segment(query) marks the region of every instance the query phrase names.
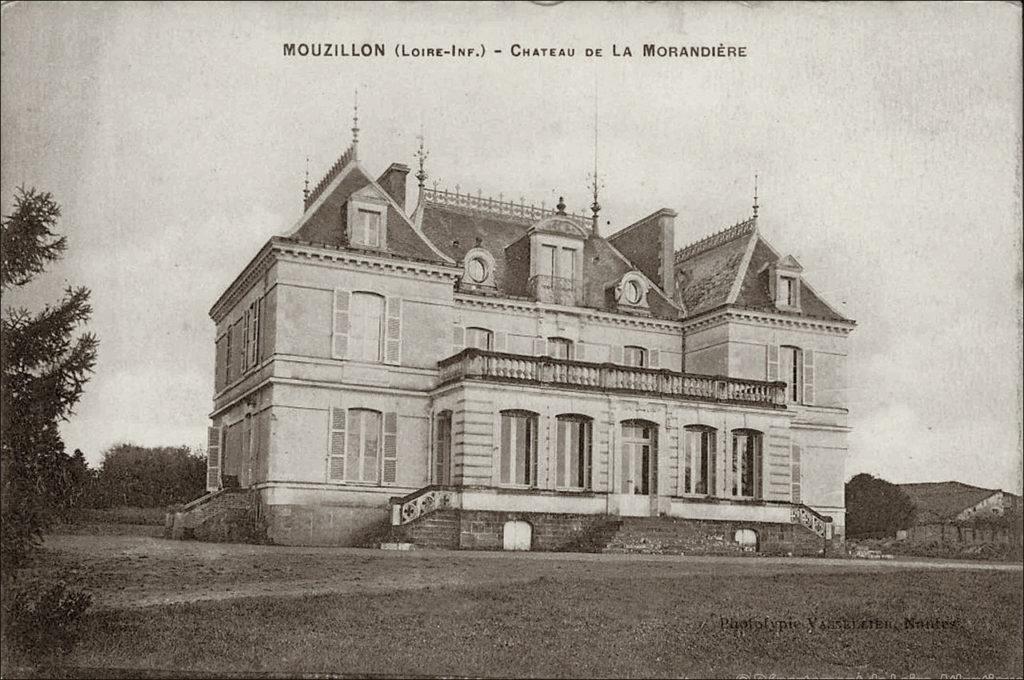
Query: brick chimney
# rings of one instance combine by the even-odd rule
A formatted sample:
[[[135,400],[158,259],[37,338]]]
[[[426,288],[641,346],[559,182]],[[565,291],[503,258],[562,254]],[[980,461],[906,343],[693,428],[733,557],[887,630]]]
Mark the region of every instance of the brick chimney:
[[[404,213],[406,209],[406,179],[410,169],[407,165],[399,163],[392,163],[376,182],[395,200]]]
[[[663,208],[616,233],[606,239],[614,246],[651,280],[659,286],[671,297],[674,293],[674,221],[677,214],[674,210]]]

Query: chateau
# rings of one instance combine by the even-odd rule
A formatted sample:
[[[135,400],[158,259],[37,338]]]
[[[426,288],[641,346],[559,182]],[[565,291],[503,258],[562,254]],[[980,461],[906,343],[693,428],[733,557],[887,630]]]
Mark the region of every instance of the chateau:
[[[208,491],[173,519],[177,532],[201,537],[233,523],[274,543],[352,545],[391,543],[466,548],[546,550],[628,548],[631,541],[666,552],[820,553],[842,544],[848,423],[845,377],[848,335],[855,326],[813,291],[796,259],[778,251],[758,233],[756,194],[751,218],[675,250],[676,211],[662,207],[632,223],[599,235],[597,193],[589,215],[567,213],[562,201],[552,209],[427,187],[421,145],[417,195],[407,196],[409,166],[394,163],[375,178],[358,157],[358,125],[351,146],[305,198],[303,215],[291,230],[268,241],[209,310],[216,327],[216,377],[209,441]]]

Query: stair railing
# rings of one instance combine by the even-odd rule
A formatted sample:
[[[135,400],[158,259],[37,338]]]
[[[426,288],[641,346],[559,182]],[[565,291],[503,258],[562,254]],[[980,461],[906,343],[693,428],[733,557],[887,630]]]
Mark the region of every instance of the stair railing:
[[[824,539],[830,539],[832,536],[832,518],[821,514],[806,505],[801,504],[797,504],[792,507],[791,516],[792,523],[796,524],[800,524],[812,530],[815,534]]]
[[[438,510],[458,506],[458,493],[451,487],[440,485],[430,485],[401,497],[394,497],[390,498],[391,512],[391,525],[396,526],[406,524],[418,518]]]

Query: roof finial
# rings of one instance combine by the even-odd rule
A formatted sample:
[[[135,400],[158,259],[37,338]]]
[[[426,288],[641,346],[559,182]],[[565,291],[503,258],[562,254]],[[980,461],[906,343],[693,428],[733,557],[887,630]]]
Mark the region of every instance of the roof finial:
[[[759,204],[758,203],[758,175],[759,174],[755,173],[754,192],[753,217],[756,219],[758,215]]]
[[[354,109],[352,133],[352,142],[351,146],[353,151],[353,159],[358,159],[358,136],[359,132],[358,119],[358,86],[355,90],[354,103]]]
[[[598,198],[599,197],[600,181],[598,171],[598,117],[597,94],[597,81],[595,72],[594,99],[594,145],[593,164],[594,164],[591,184],[593,199],[591,207],[592,213],[592,230],[596,235],[598,231],[598,214],[601,208]]]
[[[566,205],[564,202],[564,197],[559,196],[559,201],[556,206],[557,214],[561,215],[565,215],[565,211]]]
[[[419,142],[419,146],[415,155],[418,159],[419,169],[415,176],[418,181],[418,185],[421,190],[424,188],[425,181],[428,177],[428,176],[425,170],[425,162],[429,154],[424,147],[424,138],[422,126],[418,136]]]
[[[304,200],[304,206],[308,208],[310,191],[309,190],[309,157],[307,156],[305,160],[305,174],[303,194]]]

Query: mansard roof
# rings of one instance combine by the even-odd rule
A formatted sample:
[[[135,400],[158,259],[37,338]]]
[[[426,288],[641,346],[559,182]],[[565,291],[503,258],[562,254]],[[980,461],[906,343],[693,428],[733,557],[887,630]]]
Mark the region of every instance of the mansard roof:
[[[424,189],[421,193],[421,202],[416,212],[418,226],[423,235],[448,257],[461,263],[469,249],[482,246],[494,257],[496,294],[512,297],[526,297],[530,272],[527,260],[529,249],[520,246],[524,238],[535,231],[563,234],[582,239],[585,272],[582,307],[607,309],[606,288],[627,273],[639,269],[602,237],[593,232],[588,217],[576,214],[565,215],[535,207],[443,191]],[[679,319],[682,310],[660,291],[656,283],[651,282],[648,302],[653,316],[664,319]]]
[[[758,233],[756,217],[753,217],[678,250],[675,256],[676,282],[676,299],[686,307],[690,316],[728,305],[753,310],[844,322],[851,322],[825,302],[804,279],[800,279],[800,311],[779,310],[769,292],[769,282],[766,270],[772,264],[788,269],[802,270],[801,265],[791,255],[783,257]]]

